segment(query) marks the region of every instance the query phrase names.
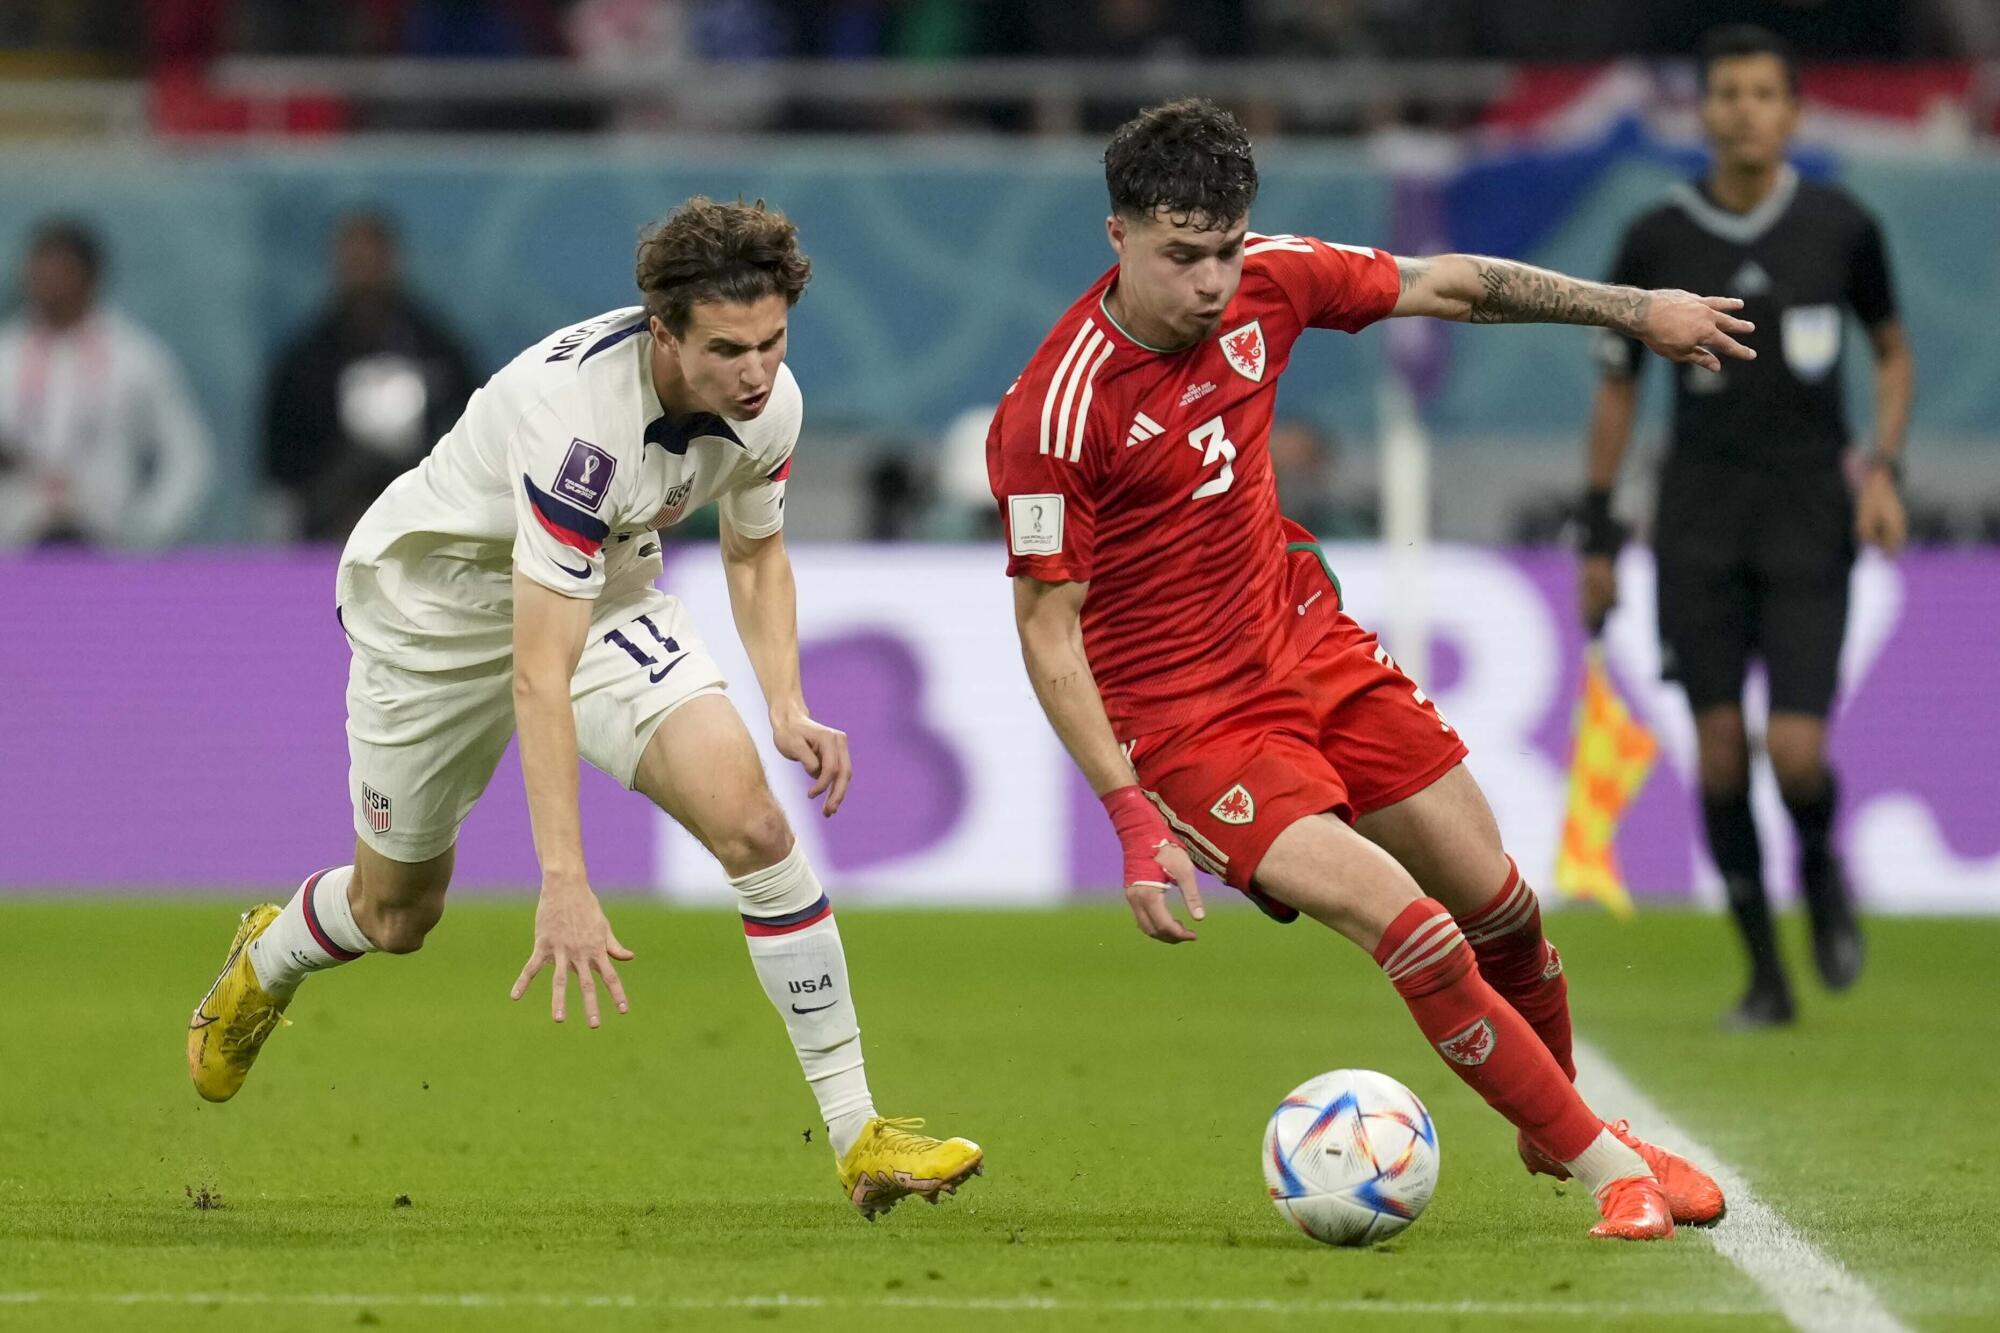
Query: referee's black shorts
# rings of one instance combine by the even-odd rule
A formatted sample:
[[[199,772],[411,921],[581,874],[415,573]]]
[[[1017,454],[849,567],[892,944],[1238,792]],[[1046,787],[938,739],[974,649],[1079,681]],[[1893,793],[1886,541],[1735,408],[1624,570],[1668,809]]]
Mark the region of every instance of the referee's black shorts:
[[[1662,473],[1655,536],[1663,677],[1681,684],[1694,711],[1740,702],[1748,664],[1755,657],[1766,665],[1772,711],[1827,716],[1833,699],[1847,615],[1850,571],[1855,557],[1853,498],[1839,466],[1762,472],[1670,457]]]

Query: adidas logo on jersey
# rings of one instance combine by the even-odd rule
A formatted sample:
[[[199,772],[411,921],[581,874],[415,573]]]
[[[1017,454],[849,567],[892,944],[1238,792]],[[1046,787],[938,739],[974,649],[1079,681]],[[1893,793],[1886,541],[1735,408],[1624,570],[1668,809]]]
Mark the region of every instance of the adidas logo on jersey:
[[[1139,411],[1135,417],[1128,432],[1126,447],[1143,443],[1162,434],[1165,428],[1144,413]]]

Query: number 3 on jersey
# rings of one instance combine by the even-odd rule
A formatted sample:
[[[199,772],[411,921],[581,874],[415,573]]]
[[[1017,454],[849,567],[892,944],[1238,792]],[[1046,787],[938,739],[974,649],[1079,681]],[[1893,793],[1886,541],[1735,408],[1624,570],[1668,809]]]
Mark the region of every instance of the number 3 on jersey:
[[[1220,461],[1220,472],[1197,487],[1190,498],[1197,500],[1220,494],[1229,489],[1234,479],[1233,464],[1236,457],[1236,447],[1227,437],[1222,417],[1218,416],[1202,424],[1190,432],[1187,441],[1190,446],[1204,452],[1203,467],[1209,467]]]

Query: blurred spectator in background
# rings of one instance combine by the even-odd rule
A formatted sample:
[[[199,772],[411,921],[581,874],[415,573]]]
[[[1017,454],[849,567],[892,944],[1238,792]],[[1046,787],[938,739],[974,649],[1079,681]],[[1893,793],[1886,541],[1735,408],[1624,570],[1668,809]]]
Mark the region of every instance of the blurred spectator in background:
[[[401,11],[402,47],[404,54],[423,57],[448,57],[517,58],[560,54],[558,5],[551,0],[402,0],[396,4],[377,4],[378,10]]]
[[[34,229],[22,275],[25,312],[0,327],[0,545],[83,542],[112,546],[159,546],[190,534],[214,471],[214,444],[170,353],[149,331],[97,303],[103,253],[96,235],[77,222],[51,219]]]
[[[623,99],[609,126],[626,131],[658,131],[670,128],[732,131],[766,129],[782,104],[782,89],[753,79],[725,82],[671,77],[673,66],[689,62],[755,62],[793,55],[791,34],[779,10],[765,0],[582,0],[569,10],[564,29],[577,62],[585,67],[611,75],[642,75],[659,83],[659,95]]]
[[[992,5],[974,0],[798,0],[793,7],[802,54],[844,59],[882,57],[927,60],[954,59],[977,53],[982,45],[983,11]]]
[[[1001,531],[997,503],[992,492],[986,460],[986,442],[998,403],[985,403],[963,410],[948,425],[937,443],[935,470],[936,506],[928,527],[930,537],[948,540],[990,540]]]
[[[1294,417],[1275,424],[1268,445],[1283,513],[1325,540],[1372,538],[1379,534],[1378,502],[1373,495],[1346,491],[1338,477],[1339,441],[1308,420]]]
[[[391,480],[419,461],[458,417],[478,380],[459,339],[405,289],[396,232],[384,216],[363,211],[341,220],[332,246],[333,292],[328,305],[280,354],[267,388],[265,458],[266,477],[287,497],[289,514],[275,526],[312,540],[342,540],[358,517]]]

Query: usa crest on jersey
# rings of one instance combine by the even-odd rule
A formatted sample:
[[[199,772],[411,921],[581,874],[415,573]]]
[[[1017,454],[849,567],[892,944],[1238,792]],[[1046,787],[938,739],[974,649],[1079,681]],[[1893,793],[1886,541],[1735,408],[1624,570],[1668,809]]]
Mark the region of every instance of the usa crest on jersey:
[[[1233,369],[1253,382],[1261,382],[1267,365],[1266,347],[1260,320],[1253,320],[1247,324],[1220,336],[1220,346],[1225,358]]]
[[[376,834],[385,834],[392,828],[392,802],[390,797],[381,793],[364,783],[362,787],[364,809],[369,827]]]

